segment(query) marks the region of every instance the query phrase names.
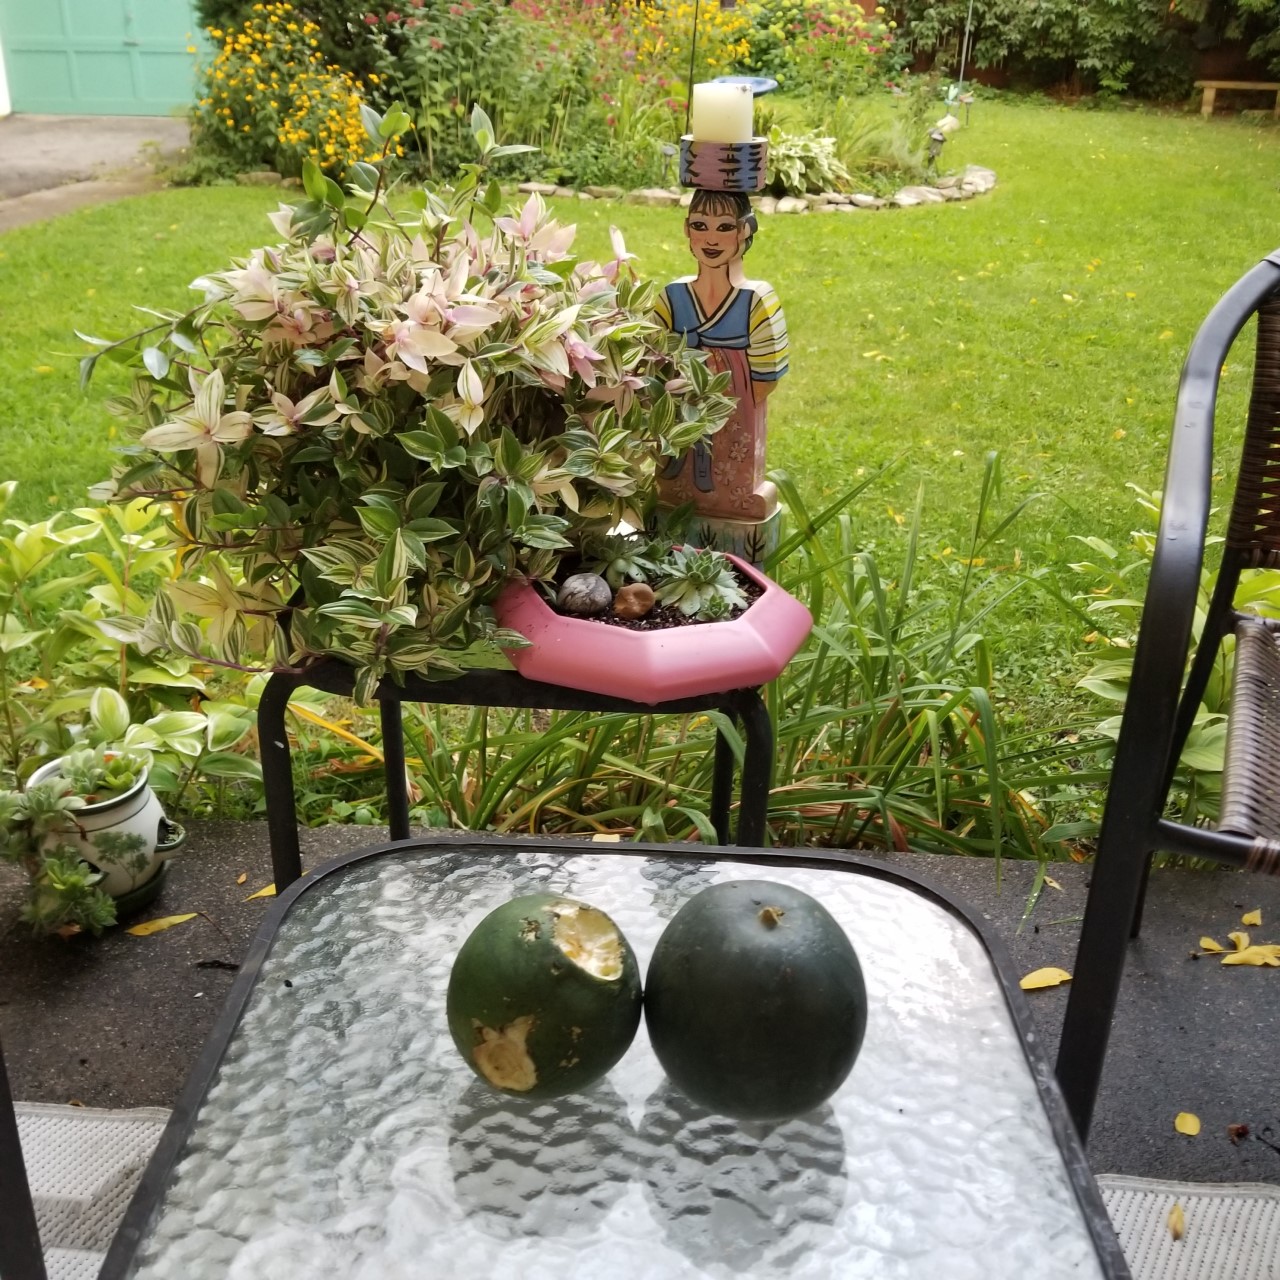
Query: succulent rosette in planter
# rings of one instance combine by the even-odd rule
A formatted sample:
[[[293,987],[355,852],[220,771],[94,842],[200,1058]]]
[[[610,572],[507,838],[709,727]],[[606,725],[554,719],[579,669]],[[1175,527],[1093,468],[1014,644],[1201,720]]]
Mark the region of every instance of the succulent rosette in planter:
[[[357,698],[368,700],[379,678],[410,671],[446,677],[470,666],[506,664],[503,652],[524,642],[496,621],[491,606],[509,578],[553,582],[563,557],[580,558],[583,544],[623,522],[642,525],[658,460],[678,454],[720,427],[732,411],[723,376],[652,319],[654,288],[636,278],[615,232],[613,260],[599,265],[571,257],[574,228],[559,226],[537,196],[509,211],[496,184],[484,182],[484,162],[502,154],[480,112],[472,121],[482,159],[453,188],[388,189],[378,165],[355,165],[344,189],[310,165],[304,176],[307,201],[271,215],[279,242],[195,283],[205,300],[187,314],[163,313],[155,327],[117,343],[100,340],[84,371],[105,354],[137,369],[132,391],[111,407],[141,424],[140,450],[112,484],[113,492],[165,502],[182,556],[183,578],[134,629],[154,641],[241,666],[274,639],[276,664],[298,664],[312,655],[338,655],[357,667]],[[390,147],[408,119],[396,111],[366,122]],[[203,627],[179,620],[179,610],[203,617]]]

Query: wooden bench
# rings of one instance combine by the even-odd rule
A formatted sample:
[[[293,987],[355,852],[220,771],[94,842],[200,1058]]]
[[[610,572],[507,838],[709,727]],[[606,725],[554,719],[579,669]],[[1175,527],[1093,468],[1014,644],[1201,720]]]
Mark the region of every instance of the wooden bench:
[[[1274,116],[1280,119],[1280,83],[1227,80],[1198,80],[1193,83],[1203,91],[1200,115],[1208,117],[1213,114],[1217,91],[1221,89],[1237,91],[1258,92],[1267,92],[1275,94]]]

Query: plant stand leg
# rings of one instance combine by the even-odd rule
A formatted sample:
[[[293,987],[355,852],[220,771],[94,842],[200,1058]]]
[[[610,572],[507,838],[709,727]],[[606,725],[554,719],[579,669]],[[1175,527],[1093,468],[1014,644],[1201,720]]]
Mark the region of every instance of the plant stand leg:
[[[732,749],[721,731],[717,730],[715,743],[710,808],[710,820],[715,830],[718,843],[725,845],[730,844],[729,808],[731,800],[734,771],[734,758]],[[725,713],[732,716],[732,710],[725,707]]]
[[[409,805],[401,706],[399,697],[393,692],[380,696],[380,712],[390,836],[392,840],[407,840],[410,834]]]
[[[21,1148],[17,1122],[2,1054],[0,1050],[0,1225],[0,1276],[5,1280],[47,1280],[35,1213]]]
[[[258,730],[270,848],[276,891],[280,893],[301,875],[301,861],[293,783],[291,757],[285,723],[285,714],[295,682],[286,675],[277,672],[268,679],[261,695],[258,711]]]
[[[746,739],[737,835],[737,845],[764,848],[766,837],[768,800],[771,787],[773,763],[773,733],[768,711],[758,690],[752,690],[742,701],[739,711]]]

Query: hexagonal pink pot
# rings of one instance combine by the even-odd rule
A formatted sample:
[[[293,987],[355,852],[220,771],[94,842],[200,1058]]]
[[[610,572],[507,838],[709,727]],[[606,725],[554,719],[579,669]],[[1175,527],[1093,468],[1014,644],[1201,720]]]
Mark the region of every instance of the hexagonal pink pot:
[[[511,580],[498,597],[494,608],[499,623],[524,635],[531,645],[507,653],[517,670],[527,678],[647,704],[728,691],[765,684],[778,676],[812,629],[812,617],[804,605],[748,563],[730,555],[737,569],[762,587],[763,592],[742,615],[732,620],[648,631],[635,631],[556,613],[526,579]]]

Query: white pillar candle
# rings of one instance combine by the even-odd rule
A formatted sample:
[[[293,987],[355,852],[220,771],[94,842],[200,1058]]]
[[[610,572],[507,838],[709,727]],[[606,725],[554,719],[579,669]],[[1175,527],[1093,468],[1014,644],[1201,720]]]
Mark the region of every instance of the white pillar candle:
[[[691,136],[696,141],[724,143],[739,143],[751,141],[753,135],[753,95],[748,85],[705,82],[694,85],[691,110]]]

